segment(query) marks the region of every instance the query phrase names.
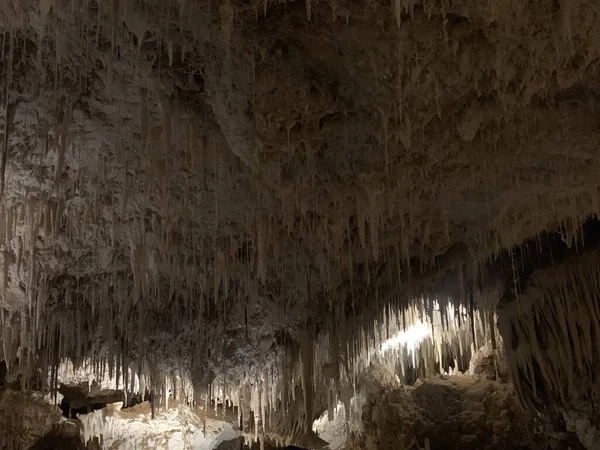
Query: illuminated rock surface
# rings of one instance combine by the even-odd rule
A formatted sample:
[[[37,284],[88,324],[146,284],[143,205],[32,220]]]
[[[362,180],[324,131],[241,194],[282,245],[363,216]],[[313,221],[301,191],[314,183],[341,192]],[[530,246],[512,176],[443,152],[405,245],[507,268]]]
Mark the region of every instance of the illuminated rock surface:
[[[63,439],[84,442],[128,448],[202,448],[212,446],[303,447],[361,445],[365,448],[443,448],[442,435],[450,448],[494,448],[504,441],[515,445],[599,448],[600,293],[599,280],[600,5],[596,0],[366,0],[2,0],[0,4],[0,402],[0,448],[16,449]],[[493,399],[499,404],[483,414],[480,406]]]

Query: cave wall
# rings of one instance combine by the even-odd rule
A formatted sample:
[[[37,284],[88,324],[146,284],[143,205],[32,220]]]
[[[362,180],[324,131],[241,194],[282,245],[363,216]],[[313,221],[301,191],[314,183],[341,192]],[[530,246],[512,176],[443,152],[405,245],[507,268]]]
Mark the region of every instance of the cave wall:
[[[356,437],[347,448],[358,449],[488,449],[524,449],[570,448],[574,449],[583,448],[574,436],[539,419],[522,409],[510,384],[464,376],[444,376],[427,380],[414,387],[406,386],[382,391],[368,399],[364,407],[362,416],[364,432]]]
[[[44,398],[44,394],[39,392],[16,390],[7,387],[0,390],[0,450],[27,450],[45,435],[51,431],[54,425],[58,423],[62,414],[60,409],[52,403],[52,399]]]
[[[356,377],[386,337],[390,323],[414,322],[432,307],[421,297],[432,296],[447,271],[457,283],[445,300],[458,306],[468,298],[480,266],[545,229],[570,242],[590,215],[599,214],[598,91],[600,6],[595,0],[476,1],[345,1],[91,1],[5,0],[0,7],[3,147],[0,181],[0,238],[2,265],[0,276],[0,355],[13,375],[22,374],[21,386],[55,391],[64,360],[108,376],[124,394],[152,389],[163,406],[172,395],[209,404],[215,397],[230,399],[255,417],[252,432],[290,437],[308,433],[311,420],[338,401],[348,402]],[[588,396],[595,363],[564,342],[582,332],[582,353],[590,349],[595,327],[585,325],[593,313],[576,307],[582,319],[552,345],[562,363],[555,368],[538,353],[530,324],[507,311],[504,343],[512,347],[512,324],[520,335],[521,349],[506,348],[519,398],[526,403],[564,403],[560,378],[575,366],[585,392],[567,391],[574,398]],[[457,352],[427,344],[427,355],[412,374],[434,373]],[[476,333],[456,344],[463,367],[478,332],[473,316],[464,322]],[[268,429],[269,416],[275,408],[291,414]],[[509,267],[518,273],[518,259],[509,254]],[[589,303],[589,293],[575,295]],[[532,300],[531,315],[540,315]]]
[[[504,296],[498,308],[498,325],[504,339],[513,386],[522,403],[532,410],[538,410],[543,413],[554,412],[562,415],[570,430],[575,431],[586,448],[599,448],[600,432],[598,428],[599,384],[597,375],[600,368],[600,251],[590,250],[569,257],[548,268],[536,270],[525,280],[522,290]]]
[[[7,0],[0,12],[0,25],[8,38],[3,41],[2,84],[7,89],[5,194],[1,210],[4,246],[2,284],[2,350],[12,369],[34,374],[36,363],[45,372],[63,357],[76,358],[108,352],[110,364],[144,373],[149,366],[193,372],[197,390],[204,392],[209,381],[232,374],[231,366],[251,368],[235,374],[239,379],[261,377],[262,339],[280,342],[282,334],[297,340],[305,327],[313,337],[329,326],[325,316],[346,316],[341,325],[356,335],[381,309],[360,316],[360,312],[391,301],[405,305],[421,288],[415,275],[433,269],[456,244],[477,262],[542,230],[561,228],[566,236],[575,233],[581,221],[598,211],[597,102],[597,2],[504,2],[496,7],[470,2],[370,2],[366,5],[335,2],[198,2],[148,0],[141,2],[94,1],[90,3]],[[16,364],[19,345],[31,351]]]

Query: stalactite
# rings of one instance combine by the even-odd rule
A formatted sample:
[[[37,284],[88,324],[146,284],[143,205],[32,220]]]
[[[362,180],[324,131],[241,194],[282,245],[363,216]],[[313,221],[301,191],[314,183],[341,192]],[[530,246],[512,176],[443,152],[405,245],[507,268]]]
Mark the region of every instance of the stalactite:
[[[312,426],[313,410],[314,381],[313,378],[313,347],[308,332],[304,331],[301,335],[300,345],[300,349],[302,365],[302,374],[301,376],[304,399],[304,421],[302,425],[305,431],[310,430]]]
[[[267,263],[266,260],[266,225],[264,219],[259,219],[256,226],[256,237],[257,259],[257,270],[258,276],[264,284],[266,278]]]
[[[268,117],[274,129],[280,127],[277,144],[283,149],[287,131],[288,166],[296,170],[296,158],[303,158],[296,185],[280,187],[278,159],[263,131],[251,129],[259,147],[250,181],[229,152],[238,150],[239,142],[228,145],[212,118],[201,117],[198,97],[188,104],[174,66],[189,64],[184,83],[204,83],[207,70],[195,61],[195,47],[210,47],[209,65],[225,53],[228,67],[216,71],[233,91],[246,90],[250,113],[259,123],[268,56],[257,41],[246,48],[234,33],[234,23],[244,18],[234,1],[219,5],[220,31],[200,24],[187,32],[182,26],[195,21],[196,5],[182,0],[174,11],[161,4],[162,17],[153,21],[150,4],[130,5],[125,2],[103,2],[75,23],[74,32],[86,41],[81,49],[67,38],[71,21],[60,5],[44,0],[38,4],[42,22],[37,39],[37,64],[43,77],[54,71],[59,97],[74,67],[70,53],[84,50],[89,61],[103,60],[107,98],[119,96],[121,79],[131,75],[124,67],[129,45],[136,51],[131,80],[145,79],[139,95],[123,88],[123,99],[114,98],[106,120],[128,116],[131,97],[141,102],[135,125],[119,121],[115,148],[97,150],[100,156],[89,158],[84,147],[86,130],[69,124],[95,105],[87,101],[81,110],[67,98],[62,122],[45,134],[48,147],[56,148],[55,190],[45,198],[33,190],[29,198],[6,199],[0,218],[3,268],[2,283],[3,300],[24,280],[24,315],[33,314],[31,324],[23,320],[13,331],[1,330],[6,355],[22,352],[22,366],[30,366],[34,347],[44,345],[48,368],[68,357],[91,358],[90,367],[98,376],[104,371],[131,395],[136,378],[156,394],[156,407],[174,403],[181,387],[176,375],[165,376],[162,366],[151,381],[148,370],[159,364],[149,355],[168,351],[152,342],[156,315],[170,325],[192,330],[194,343],[170,342],[180,359],[188,351],[203,361],[214,347],[212,332],[228,333],[230,311],[248,342],[257,342],[254,311],[264,307],[264,298],[272,295],[282,314],[293,315],[296,295],[311,314],[321,308],[339,316],[311,343],[312,363],[305,362],[306,343],[301,350],[301,365],[282,349],[263,351],[268,370],[247,368],[248,379],[255,378],[253,414],[257,414],[257,439],[269,430],[271,410],[281,400],[285,412],[291,408],[299,381],[314,399],[322,371],[329,373],[327,403],[331,415],[340,398],[349,411],[358,373],[371,362],[401,360],[392,369],[402,377],[423,360],[425,373],[448,371],[444,364],[450,352],[465,359],[490,331],[494,342],[493,310],[463,309],[470,289],[459,300],[411,299],[407,304],[401,294],[412,285],[411,273],[417,259],[423,272],[435,264],[437,253],[458,239],[455,201],[429,197],[468,197],[485,187],[487,208],[489,170],[463,179],[446,175],[452,164],[466,165],[466,154],[481,149],[466,146],[441,152],[415,110],[406,115],[417,81],[431,91],[421,99],[426,110],[435,102],[438,115],[447,110],[448,85],[427,79],[420,70],[433,67],[417,47],[409,52],[404,43],[393,50],[390,70],[375,53],[370,62],[376,79],[365,91],[389,89],[389,80],[396,84],[397,106],[371,115],[372,139],[384,138],[386,181],[383,191],[376,176],[354,192],[334,186],[347,176],[336,163],[331,183],[322,150],[328,128],[315,139],[306,120],[316,102],[297,116]],[[582,199],[570,194],[540,197],[534,222],[546,222],[544,211],[561,222],[565,242],[575,242],[586,214],[577,214]],[[487,222],[497,228],[492,234],[476,233],[475,252],[477,259],[519,240],[528,218],[517,208]],[[47,249],[60,262],[67,251],[74,256],[80,242],[96,246],[96,260],[107,250],[110,273],[83,270],[86,254],[68,268],[78,280],[67,295],[52,277],[64,268],[43,265]],[[397,0],[384,9],[402,29],[393,33],[399,43],[408,27],[401,16],[417,14],[413,0]],[[428,333],[419,344],[381,351],[386,341],[416,328]],[[385,311],[373,322],[359,323],[362,284],[368,297]],[[501,137],[481,128],[481,145],[500,153],[500,139],[517,143],[518,134],[504,131]],[[230,392],[234,381],[219,372],[210,395],[231,397],[239,405],[241,392]],[[250,52],[252,83],[234,82],[240,52]],[[442,3],[442,32],[458,59],[464,48],[454,34]],[[589,336],[580,350],[560,354],[580,371],[585,370]],[[149,71],[156,61],[144,61],[147,47],[164,46],[169,61],[157,61],[161,73]],[[228,194],[241,191],[235,186],[248,186],[248,195],[231,211]],[[275,160],[276,183],[263,190],[268,159]],[[358,130],[345,123],[345,146],[353,148]],[[322,19],[313,2],[305,1],[308,22]],[[279,323],[297,342],[297,323]],[[97,339],[107,345],[88,352],[83,342]],[[214,46],[196,45],[216,31],[218,43]],[[515,165],[512,183],[525,185],[521,169]],[[502,73],[493,83],[499,92],[510,80]],[[521,261],[512,254],[516,292]],[[16,44],[16,34],[5,30],[6,48]],[[13,313],[0,308],[2,324],[11,323]],[[574,164],[555,173],[563,179],[579,166]],[[351,171],[364,170],[363,163],[348,158]],[[532,128],[542,119],[528,112],[527,126]],[[418,187],[422,179],[432,183],[433,195]],[[504,115],[511,109],[508,97],[500,93]],[[303,123],[302,143],[295,138],[296,122]],[[589,188],[589,202],[597,204],[597,186]],[[306,273],[315,278],[312,289],[302,286]],[[87,83],[88,74],[77,72],[75,85]],[[440,9],[429,3],[422,10],[429,17]],[[383,291],[386,284],[394,286],[392,302]],[[76,309],[76,315],[59,315],[61,307]],[[484,95],[485,86],[475,77],[476,90]],[[407,154],[390,152],[401,142]],[[101,221],[108,221],[109,233],[103,237]],[[560,323],[573,329],[576,316]],[[529,376],[536,370],[524,362],[523,371]],[[542,370],[550,378],[555,370],[546,364]],[[183,28],[166,30],[174,19]],[[416,67],[404,67],[408,54]],[[44,158],[44,148],[38,148],[35,157]],[[418,144],[412,135],[418,130],[422,139]],[[61,306],[55,310],[45,307],[53,302]],[[424,217],[440,209],[440,217]],[[139,356],[134,365],[129,349]],[[318,101],[330,102],[327,92]],[[89,161],[92,170],[78,166]],[[304,373],[312,365],[310,381]],[[6,151],[10,129],[4,135]],[[270,199],[269,190],[281,196]],[[381,275],[380,267],[393,269]],[[477,163],[468,166],[477,173]]]
[[[67,144],[69,127],[72,121],[72,105],[73,104],[69,103],[64,113],[61,127],[60,136],[60,144],[58,150],[58,156],[56,168],[55,173],[54,184],[57,188],[63,173],[63,168],[66,148]]]
[[[600,327],[600,318],[598,304],[598,267],[599,255],[595,250],[580,255],[575,261],[569,261],[557,267],[534,272],[526,286],[515,301],[503,302],[499,307],[499,328],[505,344],[512,378],[520,398],[524,403],[539,407],[550,406],[549,403],[563,404],[578,387],[574,383],[575,375],[579,383],[585,383],[594,367],[593,359],[595,358],[593,331]]]

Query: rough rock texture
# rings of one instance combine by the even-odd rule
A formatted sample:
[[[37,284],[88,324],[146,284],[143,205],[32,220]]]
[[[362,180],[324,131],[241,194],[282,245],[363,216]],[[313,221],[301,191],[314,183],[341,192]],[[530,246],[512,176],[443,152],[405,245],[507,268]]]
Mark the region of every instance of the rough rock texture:
[[[211,419],[207,419],[204,423],[200,421],[198,416],[188,407],[182,406],[159,412],[152,418],[150,403],[145,402],[130,408],[121,410],[122,403],[116,403],[92,413],[78,416],[83,425],[83,436],[85,442],[97,442],[101,449],[122,450],[132,450],[149,448],[211,450],[217,447],[221,442],[235,439],[239,434],[231,425],[224,422]]]
[[[363,431],[363,426],[361,418],[363,404],[365,403],[365,397],[359,394],[351,398],[349,407],[347,412],[345,405],[340,403],[332,412],[331,417],[328,412],[324,412],[313,424],[313,428],[324,441],[327,442],[326,450],[342,450],[347,448],[353,436],[357,435]]]
[[[360,391],[367,399],[376,395],[385,390],[392,390],[398,387],[400,383],[395,378],[386,368],[380,365],[373,365],[366,371],[361,376],[359,380]]]
[[[51,404],[48,399],[41,397],[38,392],[24,391],[18,391],[11,389],[0,389],[0,450],[27,450],[51,430],[61,417],[61,412],[59,408]]]
[[[503,343],[500,337],[495,350],[492,343],[488,342],[474,353],[471,360],[469,368],[469,374],[478,377],[484,378],[490,380],[501,380],[505,382],[509,381],[509,370],[507,358]]]
[[[5,31],[3,70],[14,118],[9,122],[4,209],[5,274],[3,304],[8,357],[21,336],[43,335],[63,342],[62,353],[76,355],[91,348],[97,333],[139,354],[163,353],[198,365],[198,376],[221,372],[232,364],[229,355],[259,356],[259,338],[284,333],[294,336],[309,319],[316,325],[323,309],[344,311],[348,295],[387,298],[398,293],[397,271],[431,265],[455,243],[465,243],[471,254],[482,258],[545,228],[561,227],[568,239],[582,219],[597,210],[596,101],[598,10],[597,2],[509,1],[499,5],[474,2],[371,2],[366,5],[334,2],[217,2],[61,2],[9,0],[2,7],[0,23]]]
[[[35,443],[29,450],[48,450],[52,449],[69,450],[95,450],[92,446],[86,448],[86,446],[81,437],[81,425],[78,421],[72,420],[65,420],[56,425],[42,438]]]
[[[341,450],[347,448],[353,436],[363,433],[362,413],[364,405],[395,389],[399,388],[400,384],[392,373],[384,366],[374,363],[359,376],[356,393],[344,403],[339,403],[334,407],[323,413],[313,424],[313,429],[327,444],[326,450]]]
[[[385,391],[365,404],[362,417],[364,434],[357,439],[352,448],[361,449],[496,449],[516,448],[527,449],[545,449],[549,446],[562,445],[566,449],[566,433],[549,434],[546,430],[520,407],[510,385],[466,376],[453,376],[429,380],[414,387],[403,387],[390,391]],[[578,449],[576,440],[573,446]]]
[[[507,294],[499,306],[499,328],[505,343],[511,378],[518,394],[525,405],[543,412],[552,411],[562,414],[569,430],[576,432],[582,444],[589,449],[600,449],[600,430],[598,426],[598,411],[599,403],[597,374],[600,367],[600,356],[598,344],[600,329],[600,251],[588,251],[547,268],[534,271],[526,280],[522,291],[515,296]]]
[[[473,285],[482,281],[482,268],[508,253],[517,280],[519,267],[511,249],[547,230],[570,244],[580,233],[582,221],[599,212],[599,109],[600,5],[596,0],[395,0],[297,0],[5,0],[0,3],[0,80],[3,124],[0,169],[0,355],[13,375],[22,374],[22,384],[45,390],[57,388],[57,368],[66,357],[78,367],[88,360],[96,372],[108,372],[119,388],[136,392],[146,386],[166,403],[170,393],[200,402],[231,400],[241,407],[244,432],[267,435],[270,420],[277,425],[275,434],[286,439],[310,436],[311,423],[328,406],[347,401],[358,371],[369,364],[393,315],[401,324],[410,303],[421,316],[429,316],[431,307],[422,297],[470,306],[465,328],[475,329]],[[428,346],[426,372],[437,372],[443,361],[468,361],[470,346],[455,338],[448,345]]]

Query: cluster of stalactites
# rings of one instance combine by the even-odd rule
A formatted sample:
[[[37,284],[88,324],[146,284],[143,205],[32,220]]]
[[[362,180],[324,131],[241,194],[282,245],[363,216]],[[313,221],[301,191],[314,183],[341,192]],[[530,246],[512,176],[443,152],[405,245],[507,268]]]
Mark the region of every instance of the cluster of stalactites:
[[[487,310],[470,312],[465,306],[448,301],[420,299],[407,308],[400,310],[387,309],[382,320],[369,327],[365,327],[352,343],[348,343],[344,354],[335,355],[340,349],[335,337],[324,334],[314,341],[309,340],[308,334],[302,336],[297,354],[290,355],[288,351],[282,351],[279,358],[255,378],[239,388],[232,384],[226,384],[218,380],[213,383],[212,396],[238,405],[238,422],[244,421],[247,428],[243,430],[249,443],[265,441],[265,436],[282,438],[279,420],[274,419],[275,415],[295,415],[297,427],[305,433],[312,429],[312,419],[321,412],[316,408],[326,408],[329,418],[333,419],[339,412],[339,406],[343,407],[348,422],[358,413],[352,407],[352,399],[356,397],[360,387],[358,383],[361,373],[374,363],[383,364],[403,382],[408,378],[408,368],[425,377],[467,369],[473,351],[491,339]]]
[[[80,385],[87,382],[89,393],[94,388],[100,390],[106,389],[117,390],[122,390],[124,394],[124,405],[128,406],[131,396],[151,397],[155,408],[169,409],[169,405],[181,403],[190,404],[194,403],[194,389],[189,375],[185,370],[175,368],[159,370],[152,370],[152,368],[137,361],[132,361],[119,367],[119,362],[123,362],[123,358],[115,357],[112,361],[107,356],[100,358],[87,358],[75,366],[71,359],[62,358],[54,374],[54,379],[49,375],[47,382],[49,386],[72,385]]]
[[[504,341],[512,379],[522,403],[538,407],[565,404],[568,399],[584,395],[589,382],[594,379],[598,368],[600,325],[600,251],[582,253],[576,260],[567,262],[555,267],[534,272],[522,292],[509,302],[503,302],[498,308],[498,327]]]
[[[16,369],[15,364],[19,365],[18,370],[27,375],[23,380],[31,379],[36,363],[36,350],[48,345],[48,328],[44,322],[46,311],[45,307],[49,297],[49,283],[40,271],[37,241],[40,236],[47,241],[55,240],[63,223],[64,204],[47,196],[35,196],[31,195],[20,201],[5,200],[0,203],[0,242],[2,270],[0,274],[0,336],[4,358],[9,370]]]
[[[410,378],[407,373],[409,369],[413,372],[425,377],[466,369],[474,351],[490,339],[491,330],[486,319],[486,311],[475,310],[472,315],[468,308],[461,304],[456,305],[450,301],[441,301],[423,298],[405,309],[401,310],[386,309],[381,321],[376,322],[374,327],[363,330],[356,344],[359,349],[351,365],[353,373],[346,375],[347,379],[356,380],[358,374],[372,363],[385,364],[403,383]]]
[[[239,379],[227,380],[225,376],[220,376],[212,382],[206,397],[206,408],[214,407],[217,414],[217,404],[222,403],[234,407],[237,413],[237,420],[240,425],[247,444],[259,443],[261,447],[268,441],[277,443],[283,446],[289,444],[292,440],[311,432],[314,415],[319,413],[315,407],[322,400],[315,398],[316,393],[324,384],[324,377],[320,370],[322,361],[323,337],[313,342],[308,332],[303,332],[298,346],[278,349],[276,356],[260,370],[251,377],[246,377],[241,384]],[[337,396],[332,388],[330,394],[332,404],[337,404]]]
[[[286,361],[290,358],[290,352],[280,351],[281,358],[268,363],[251,377],[241,380],[220,375],[211,383],[206,392],[205,399],[205,408],[214,408],[215,416],[218,412],[218,406],[232,407],[237,414],[237,422],[240,426],[247,444],[252,445],[257,442],[263,447],[268,437],[270,441],[278,440],[284,446],[286,437],[282,436],[282,430],[280,422],[288,413],[293,415],[292,405],[296,400],[297,391],[293,388],[302,380],[302,364],[286,365]],[[298,361],[297,355],[293,360]]]

